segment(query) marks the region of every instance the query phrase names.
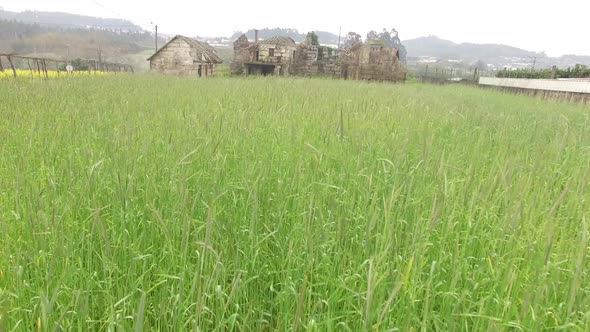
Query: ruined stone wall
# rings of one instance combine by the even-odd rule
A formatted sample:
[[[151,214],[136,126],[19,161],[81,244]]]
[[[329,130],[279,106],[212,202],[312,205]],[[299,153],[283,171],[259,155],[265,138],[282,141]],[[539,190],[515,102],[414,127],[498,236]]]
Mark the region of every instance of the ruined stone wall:
[[[313,76],[326,76],[339,78],[342,74],[341,69],[341,62],[337,51],[326,47],[302,44],[297,49],[292,68],[292,74],[300,76],[310,77]]]
[[[317,46],[300,44],[296,49],[295,56],[293,60],[292,73],[294,75],[303,76],[307,77],[317,75],[318,71],[318,66],[317,62],[318,50]]]
[[[325,53],[322,59],[318,60],[318,73],[323,76],[326,76],[336,78],[342,78],[342,63],[338,53],[334,51],[332,55]]]
[[[246,44],[246,39],[241,37],[234,45],[234,60],[232,64],[232,74],[248,74],[248,62],[254,62],[276,64],[274,75],[286,76],[291,75],[308,77],[319,76],[357,80],[404,81],[406,77],[406,72],[398,59],[396,50],[379,45],[369,44],[359,44],[352,48],[344,50],[339,50],[307,43],[303,43],[295,47],[291,45],[281,45],[264,43],[252,44]],[[255,61],[255,52],[259,53],[259,60]],[[274,49],[272,57],[270,53],[270,49]]]
[[[230,65],[230,70],[232,74],[237,75],[243,75],[247,74],[247,69],[245,63],[252,61],[251,54],[248,48],[234,50],[234,58]]]
[[[193,76],[199,76],[199,66],[201,66],[201,76],[209,76],[215,74],[215,65],[201,61],[202,56],[201,56],[185,42],[179,39],[177,39],[168,44],[150,59],[150,69],[155,72],[166,74]]]
[[[354,80],[398,81],[404,81],[406,77],[406,73],[397,57],[394,49],[375,47],[371,45],[365,45],[357,49],[345,60],[343,65],[346,78]]]

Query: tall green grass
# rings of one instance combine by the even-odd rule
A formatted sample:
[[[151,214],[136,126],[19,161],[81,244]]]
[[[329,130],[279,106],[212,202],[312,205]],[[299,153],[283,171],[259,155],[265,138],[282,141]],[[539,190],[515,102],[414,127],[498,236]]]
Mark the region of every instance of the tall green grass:
[[[2,81],[0,87],[0,330],[17,331],[101,330],[290,331],[491,331],[590,330],[590,294],[588,252],[590,145],[589,108],[458,86],[397,85],[325,80],[251,78],[198,80],[144,76],[119,76],[52,81]]]

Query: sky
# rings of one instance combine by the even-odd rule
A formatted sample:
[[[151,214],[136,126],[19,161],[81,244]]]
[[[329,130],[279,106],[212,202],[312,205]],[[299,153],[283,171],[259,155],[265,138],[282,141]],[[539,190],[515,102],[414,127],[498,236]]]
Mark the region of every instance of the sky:
[[[160,32],[172,35],[180,34],[192,36],[229,36],[235,31],[243,31],[253,28],[295,28],[302,32],[317,30],[338,33],[341,27],[343,36],[350,30],[365,36],[369,30],[397,29],[402,40],[433,35],[456,42],[489,43],[504,44],[538,52],[546,52],[550,57],[566,54],[590,55],[590,45],[588,36],[590,17],[590,0],[485,0],[427,0],[411,1],[374,0],[363,2],[350,0],[342,1],[300,0],[292,7],[286,6],[288,2],[272,0],[242,1],[190,1],[170,0],[164,1],[136,0],[0,0],[0,7],[12,11],[34,10],[45,11],[57,11],[94,16],[127,19],[147,29],[152,29],[151,22],[157,23]]]

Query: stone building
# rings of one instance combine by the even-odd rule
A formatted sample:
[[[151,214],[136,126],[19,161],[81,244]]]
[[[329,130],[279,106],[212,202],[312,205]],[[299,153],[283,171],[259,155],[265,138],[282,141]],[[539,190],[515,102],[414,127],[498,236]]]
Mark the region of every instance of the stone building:
[[[385,46],[383,42],[379,41],[368,41],[368,42],[356,44],[350,48],[344,50],[341,56],[341,68],[343,79],[360,80],[394,81],[406,81],[407,70],[401,65],[399,50]]]
[[[204,77],[214,75],[216,70],[216,65],[221,64],[222,61],[213,47],[206,43],[195,40],[181,35],[178,35],[173,38],[148,59],[151,71],[166,74],[185,75],[189,76]]]
[[[325,76],[337,78],[341,78],[341,70],[342,68],[340,58],[341,50],[336,49],[325,46],[314,45],[307,42],[299,44],[296,50],[291,73],[298,76]]]
[[[354,44],[351,48],[337,49],[319,45],[310,38],[297,46],[291,38],[278,36],[258,42],[258,35],[256,30],[255,40],[252,44],[244,34],[234,42],[234,59],[231,65],[232,73],[240,75],[255,74],[282,76],[294,75],[307,77],[318,76],[355,80],[394,81],[406,81],[406,70],[400,61],[400,54],[398,49],[386,46],[384,42],[377,40]]]
[[[281,36],[277,36],[261,41],[258,40],[258,31],[255,31],[255,41],[251,43],[245,35],[240,36],[234,43],[234,60],[231,64],[231,73],[238,75],[249,75],[254,74],[284,76],[288,76],[290,72],[290,67],[295,54],[296,46],[294,40],[288,37]]]

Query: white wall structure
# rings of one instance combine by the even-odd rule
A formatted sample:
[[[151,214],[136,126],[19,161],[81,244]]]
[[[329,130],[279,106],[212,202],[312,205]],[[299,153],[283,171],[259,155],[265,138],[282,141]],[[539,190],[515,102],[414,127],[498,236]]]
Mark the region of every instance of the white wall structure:
[[[500,87],[522,89],[538,90],[551,91],[566,92],[586,94],[590,94],[590,81],[566,80],[536,79],[499,78],[491,77],[480,77],[479,82],[480,85],[495,86]]]

